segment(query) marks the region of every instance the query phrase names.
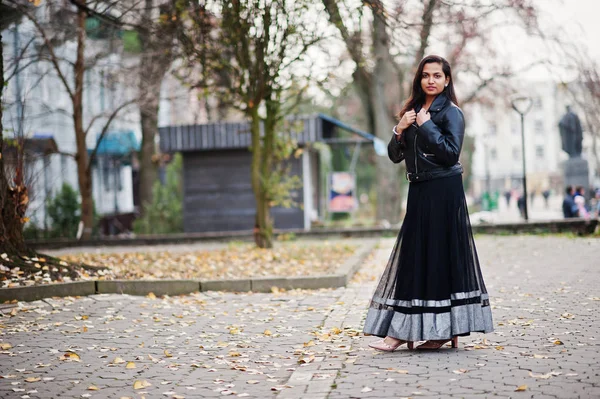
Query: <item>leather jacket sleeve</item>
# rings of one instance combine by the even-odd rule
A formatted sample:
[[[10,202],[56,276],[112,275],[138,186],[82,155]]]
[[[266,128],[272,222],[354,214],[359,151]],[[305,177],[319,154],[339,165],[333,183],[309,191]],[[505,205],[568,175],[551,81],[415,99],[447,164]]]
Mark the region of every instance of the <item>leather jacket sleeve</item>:
[[[446,113],[442,122],[442,127],[436,125],[433,121],[429,120],[419,127],[420,136],[425,144],[426,150],[436,156],[438,163],[448,166],[454,166],[458,161],[464,137],[464,117],[462,111],[457,107],[453,105]]]
[[[395,163],[399,163],[403,161],[405,157],[404,150],[406,147],[404,142],[403,137],[398,141],[396,136],[394,133],[388,145],[388,155],[391,161]]]

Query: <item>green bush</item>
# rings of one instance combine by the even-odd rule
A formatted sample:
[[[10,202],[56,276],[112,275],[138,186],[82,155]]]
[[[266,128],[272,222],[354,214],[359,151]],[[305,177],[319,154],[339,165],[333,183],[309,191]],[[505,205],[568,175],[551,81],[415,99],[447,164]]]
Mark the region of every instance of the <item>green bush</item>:
[[[166,182],[163,186],[160,181],[155,182],[153,188],[153,198],[151,204],[144,204],[144,216],[134,222],[134,232],[140,234],[166,234],[183,232],[183,199],[182,170],[183,162],[181,154],[176,154],[173,160],[166,168]]]
[[[80,205],[77,192],[68,184],[64,183],[61,189],[53,198],[48,201],[47,208],[48,215],[50,219],[50,237],[56,237],[75,238],[77,233],[78,226],[80,219]]]

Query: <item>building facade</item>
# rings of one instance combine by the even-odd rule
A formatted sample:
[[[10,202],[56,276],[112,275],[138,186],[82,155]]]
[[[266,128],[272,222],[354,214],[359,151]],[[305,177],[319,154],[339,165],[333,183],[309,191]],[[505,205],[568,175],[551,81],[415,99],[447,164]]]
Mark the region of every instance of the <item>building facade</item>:
[[[72,103],[53,65],[48,61],[31,62],[44,49],[36,27],[25,18],[7,27],[2,33],[5,73],[8,83],[3,96],[3,124],[6,138],[16,137],[54,139],[59,151],[41,157],[27,165],[31,195],[28,215],[32,223],[40,227],[47,226],[46,204],[66,182],[78,191],[77,167],[74,157],[76,150],[76,141],[72,116]],[[134,191],[137,163],[136,155],[141,139],[141,128],[139,110],[136,104],[131,104],[120,111],[110,124],[106,138],[111,143],[102,151],[97,151],[96,158],[92,165],[93,197],[97,213],[101,216],[136,212],[138,204],[134,204]],[[83,113],[84,127],[90,126],[86,139],[89,155],[95,150],[102,130],[113,110],[136,97],[137,80],[123,71],[134,71],[138,61],[137,54],[127,53],[121,44],[88,35],[86,39],[86,60],[97,58],[96,64],[87,67],[84,76]],[[192,123],[205,122],[207,115],[201,111],[207,109],[201,100],[190,100],[197,94],[184,88],[175,78],[168,76],[161,89],[159,124]],[[76,43],[67,41],[53,49],[59,59],[60,68],[69,84],[74,81],[72,65],[76,54]],[[35,9],[38,19],[51,18],[48,11],[43,5]],[[124,140],[129,151],[124,154],[121,147],[114,155],[108,150]]]
[[[521,121],[520,115],[511,107],[510,98],[499,98],[490,106],[474,104],[467,109],[467,133],[475,137],[475,152],[473,158],[473,183],[470,191],[473,198],[479,198],[485,191],[497,192],[501,194],[511,190],[519,195],[522,191],[523,167],[523,147],[525,155],[528,193],[538,195],[547,190],[562,196],[563,190],[563,173],[562,164],[569,156],[562,150],[558,124],[565,112],[567,104],[578,115],[584,127],[583,156],[589,163],[590,169],[589,182],[593,185],[600,183],[599,177],[594,174],[597,162],[593,154],[591,133],[585,126],[582,110],[578,108],[568,87],[549,81],[527,81],[517,83],[518,92],[527,94],[532,100],[531,108],[524,116],[524,148],[522,144]]]

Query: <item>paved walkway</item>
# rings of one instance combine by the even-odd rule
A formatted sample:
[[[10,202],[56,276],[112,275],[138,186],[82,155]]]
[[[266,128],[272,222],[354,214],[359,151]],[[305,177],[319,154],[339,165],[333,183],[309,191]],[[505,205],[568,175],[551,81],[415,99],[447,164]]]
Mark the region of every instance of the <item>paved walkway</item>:
[[[316,291],[295,291],[267,294],[239,294],[211,292],[163,299],[112,295],[40,301],[5,310],[0,322],[0,398],[194,398],[226,396],[260,398],[469,398],[600,398],[600,369],[598,365],[600,330],[600,239],[549,237],[480,237],[476,237],[484,274],[492,300],[496,332],[486,335],[474,334],[461,340],[459,350],[447,349],[422,354],[404,349],[391,353],[377,353],[366,346],[372,338],[359,335],[370,294],[394,243],[385,239],[348,288]]]

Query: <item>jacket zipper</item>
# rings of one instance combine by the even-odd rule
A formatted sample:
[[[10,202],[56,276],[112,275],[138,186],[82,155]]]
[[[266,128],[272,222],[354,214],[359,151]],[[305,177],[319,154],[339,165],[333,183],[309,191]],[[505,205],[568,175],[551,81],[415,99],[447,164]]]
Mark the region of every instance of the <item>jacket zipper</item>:
[[[415,170],[415,174],[418,173],[417,160],[418,155],[417,150],[417,130],[415,130],[414,145],[414,154]]]

